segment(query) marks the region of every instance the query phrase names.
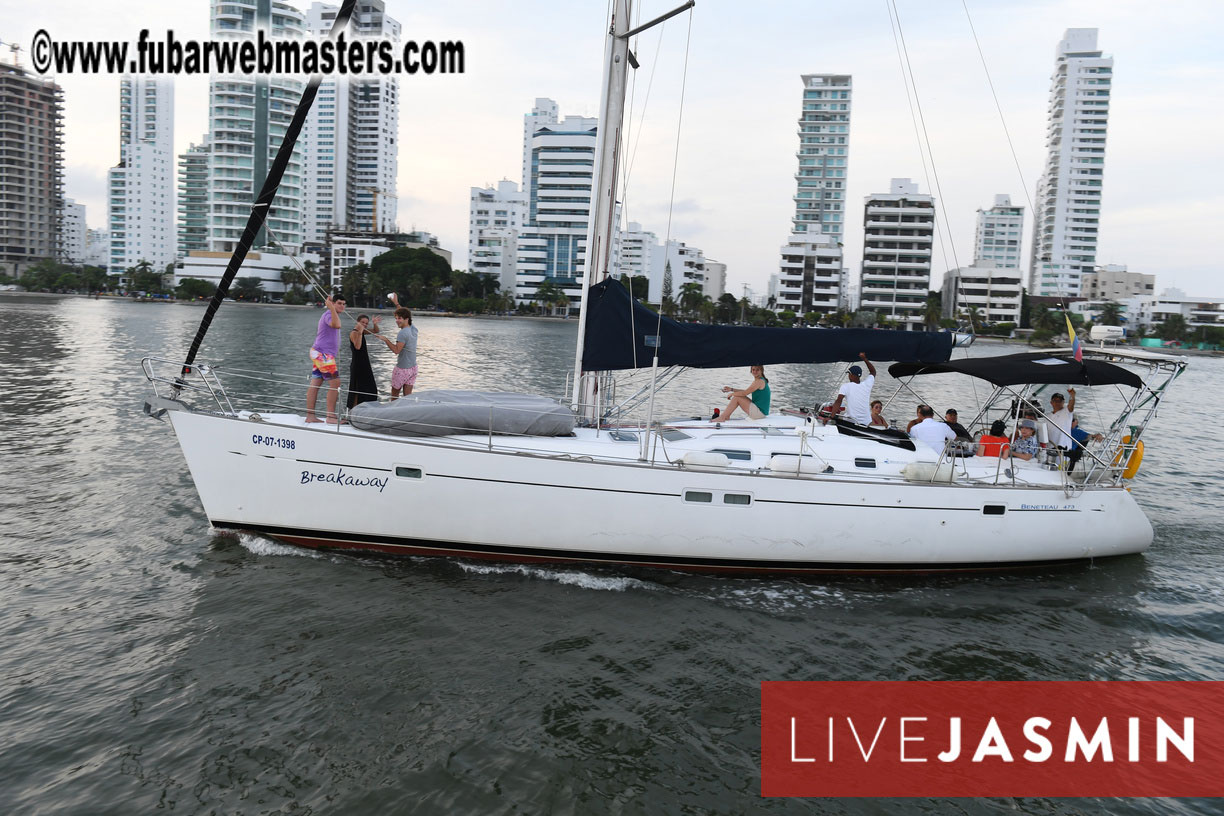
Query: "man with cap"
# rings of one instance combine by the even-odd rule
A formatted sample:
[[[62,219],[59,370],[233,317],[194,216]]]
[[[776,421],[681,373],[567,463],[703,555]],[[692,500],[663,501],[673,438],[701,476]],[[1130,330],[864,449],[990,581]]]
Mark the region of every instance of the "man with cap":
[[[1051,411],[1048,417],[1047,430],[1049,443],[1069,452],[1074,446],[1074,441],[1071,435],[1072,420],[1076,402],[1076,392],[1074,388],[1068,388],[1069,401],[1065,400],[1061,393],[1056,393],[1051,396]]]
[[[926,444],[938,454],[942,454],[948,441],[955,439],[956,433],[944,422],[940,422],[934,418],[934,410],[928,405],[923,404],[919,409],[919,414],[922,418],[922,421],[913,426],[909,433],[910,437]]]
[[[853,364],[848,370],[848,382],[842,385],[835,401],[831,407],[831,411],[835,416],[841,408],[844,400],[847,418],[861,425],[869,425],[871,421],[870,403],[872,390],[875,380],[876,370],[874,366],[867,358],[865,352],[860,352],[859,356],[868,369],[867,378],[862,378],[862,367]]]

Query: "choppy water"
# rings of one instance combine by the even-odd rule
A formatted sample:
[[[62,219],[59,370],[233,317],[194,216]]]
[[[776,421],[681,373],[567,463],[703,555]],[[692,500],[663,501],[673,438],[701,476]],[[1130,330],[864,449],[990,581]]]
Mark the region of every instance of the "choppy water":
[[[1196,357],[1152,430],[1136,494],[1156,525],[1156,544],[1147,555],[1059,571],[950,578],[736,579],[590,569],[496,566],[441,560],[391,561],[313,554],[257,539],[212,535],[168,425],[141,416],[141,356],[182,354],[202,312],[197,306],[4,296],[0,300],[0,738],[0,814],[613,813],[1217,813],[1209,800],[1017,799],[943,800],[766,800],[759,798],[759,683],[767,679],[1224,679],[1224,567],[1217,408],[1224,393],[1224,362]],[[421,387],[513,387],[559,394],[572,356],[573,323],[421,318]],[[226,306],[203,351],[235,367],[293,372],[299,384],[317,311]],[[671,388],[660,412],[708,414],[721,384],[747,384],[747,372],[702,372]],[[805,404],[832,387],[840,370],[775,367],[769,372],[777,405]],[[971,406],[970,390],[924,395],[939,408]],[[521,524],[547,524],[546,511],[524,507]],[[1089,427],[1096,408],[1085,400],[1079,412]]]

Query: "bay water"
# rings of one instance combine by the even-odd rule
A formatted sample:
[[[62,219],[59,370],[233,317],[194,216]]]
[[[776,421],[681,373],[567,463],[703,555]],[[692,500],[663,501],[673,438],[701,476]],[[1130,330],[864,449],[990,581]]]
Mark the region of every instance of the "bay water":
[[[596,568],[519,566],[439,559],[392,560],[314,553],[247,536],[218,535],[209,528],[169,425],[142,415],[144,356],[181,357],[204,311],[197,305],[3,294],[0,310],[0,814],[308,814],[359,813],[517,814],[848,813],[1207,814],[1221,812],[1211,799],[786,800],[760,798],[759,683],[775,680],[1224,680],[1224,507],[1219,495],[1224,360],[1195,357],[1145,436],[1147,451],[1134,493],[1157,529],[1147,554],[1057,570],[941,577],[732,578]],[[458,318],[420,315],[420,389],[455,387],[561,394],[571,369],[576,321]],[[301,397],[317,310],[225,304],[201,353],[231,371],[275,373],[289,401]],[[662,393],[658,416],[706,416],[723,401],[719,388],[749,383],[748,370],[690,372]],[[775,407],[809,405],[835,392],[841,366],[775,366],[768,369]],[[964,419],[984,390],[937,376],[920,395],[940,411],[956,406]],[[1109,399],[1081,392],[1080,421],[1094,431],[1106,419]],[[526,506],[508,523],[544,527],[548,506]],[[905,393],[885,413],[904,423],[917,399]],[[384,390],[393,359],[375,346],[371,354]],[[972,355],[1009,353],[1017,348],[979,343]],[[875,395],[884,398],[897,387],[882,369]],[[447,507],[418,512],[479,512],[479,508]]]

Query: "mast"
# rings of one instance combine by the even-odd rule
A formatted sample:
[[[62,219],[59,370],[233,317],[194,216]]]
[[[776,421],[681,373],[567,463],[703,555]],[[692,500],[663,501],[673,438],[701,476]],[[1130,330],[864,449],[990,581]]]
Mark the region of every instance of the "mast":
[[[598,124],[591,207],[580,301],[579,327],[574,367],[572,408],[590,421],[598,421],[596,380],[594,374],[583,372],[582,365],[590,286],[605,279],[609,274],[615,222],[615,206],[620,153],[620,137],[623,126],[628,70],[629,45],[628,36],[631,0],[614,0],[612,17],[606,41],[603,83]]]
[[[323,79],[322,75],[315,75],[309,80],[261,189],[253,204],[247,224],[220,280],[186,356],[182,372],[183,377],[188,374],[214,316],[227,294],[230,286],[256,237],[264,225],[301,130]],[[357,0],[343,0],[328,37],[333,38],[346,28]]]
[[[616,199],[628,74],[628,67],[637,67],[636,59],[629,49],[629,38],[695,6],[695,0],[691,0],[651,21],[629,30],[632,0],[613,0],[613,10],[607,38],[594,170],[592,196],[583,281],[581,290],[579,324],[571,401],[573,409],[590,422],[598,421],[597,384],[594,372],[583,372],[582,365],[590,286],[609,277],[612,262],[613,237],[616,226]]]

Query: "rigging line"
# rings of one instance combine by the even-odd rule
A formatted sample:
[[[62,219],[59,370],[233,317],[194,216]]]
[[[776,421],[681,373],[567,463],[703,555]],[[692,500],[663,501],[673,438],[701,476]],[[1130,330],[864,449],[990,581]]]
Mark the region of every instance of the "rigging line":
[[[260,230],[264,225],[300,133],[323,79],[322,75],[314,75],[306,84],[268,173],[254,202],[247,223],[209,304],[184,359],[182,375],[188,374],[215,314],[228,293],[230,285]],[[329,33],[329,40],[346,29],[357,0],[344,0]]]
[[[929,145],[924,150],[923,137],[919,130],[919,113],[915,111],[915,104],[919,100],[911,69],[907,71],[908,56],[903,57],[903,38],[899,36],[900,22],[894,0],[886,0],[885,4],[890,16],[890,25],[898,58],[899,67],[902,77],[916,140],[919,150],[919,155],[928,189],[935,189],[931,182],[931,172],[928,167],[927,156]],[[942,250],[946,259],[947,253],[943,243],[943,235],[936,223],[936,233]],[[971,332],[976,333],[971,316],[970,318]],[[955,318],[955,301],[952,310]],[[932,154],[931,159],[932,166],[934,162]],[[896,295],[894,288],[894,304]],[[960,288],[958,283],[958,294]]]
[[[622,223],[628,223],[628,213],[629,187],[632,174],[632,167],[635,160],[641,137],[658,64],[664,30],[666,26],[666,21],[660,24],[655,56],[651,63],[651,70],[647,85],[646,94],[637,123],[637,130],[633,137],[633,146],[628,155],[628,159],[622,169],[622,200],[621,219]],[[632,276],[627,276],[629,280],[628,288],[630,293],[629,308],[630,325],[631,329],[630,336],[631,349],[635,366],[637,361],[635,314],[632,307],[633,301]],[[631,95],[629,107],[631,123],[633,120],[633,100]],[[633,73],[633,88],[635,93],[637,71]],[[625,135],[625,143],[631,141],[628,130]]]
[[[1027,183],[1025,179],[995,87],[980,44],[966,0],[961,0],[968,22],[992,96],[1021,184],[1031,213],[1035,214],[1033,202],[1028,190]]]
[[[665,270],[667,263],[667,248],[670,240],[674,208],[674,196],[678,165],[687,80],[687,70],[690,51],[691,37],[691,24],[693,16],[690,8],[688,16],[688,25],[686,39],[685,55],[682,76],[680,99],[676,130],[676,136],[673,160],[673,169],[670,189],[666,235],[664,248]],[[661,334],[662,302],[661,296],[660,308],[657,323],[657,331]],[[655,357],[659,354],[656,346]]]
[[[624,168],[624,174],[622,202],[627,202],[629,191],[629,182],[639,146],[648,107],[659,60],[663,35],[667,22],[662,22],[659,27],[655,56],[651,63],[651,72],[648,80],[645,99],[639,117],[637,132],[633,135],[633,146],[628,155],[628,159]],[[631,96],[630,103],[630,113],[633,114],[633,104]],[[630,142],[629,133],[626,133],[626,142]],[[634,76],[634,89],[636,86],[636,70]],[[628,207],[623,207],[623,213]]]
[[[895,6],[895,0],[890,0],[896,21],[897,30],[905,57],[905,63],[910,75],[910,81],[914,91],[915,104],[917,109],[928,154],[931,160],[931,171],[935,181],[935,192],[938,197],[940,209],[944,215],[944,228],[948,236],[948,247],[944,247],[942,234],[937,227],[936,232],[940,237],[941,249],[945,254],[945,262],[949,248],[952,256],[954,267],[959,268],[959,263],[951,233],[951,226],[947,215],[945,198],[942,189],[928,131],[925,122],[925,117],[912,68],[900,18]]]

